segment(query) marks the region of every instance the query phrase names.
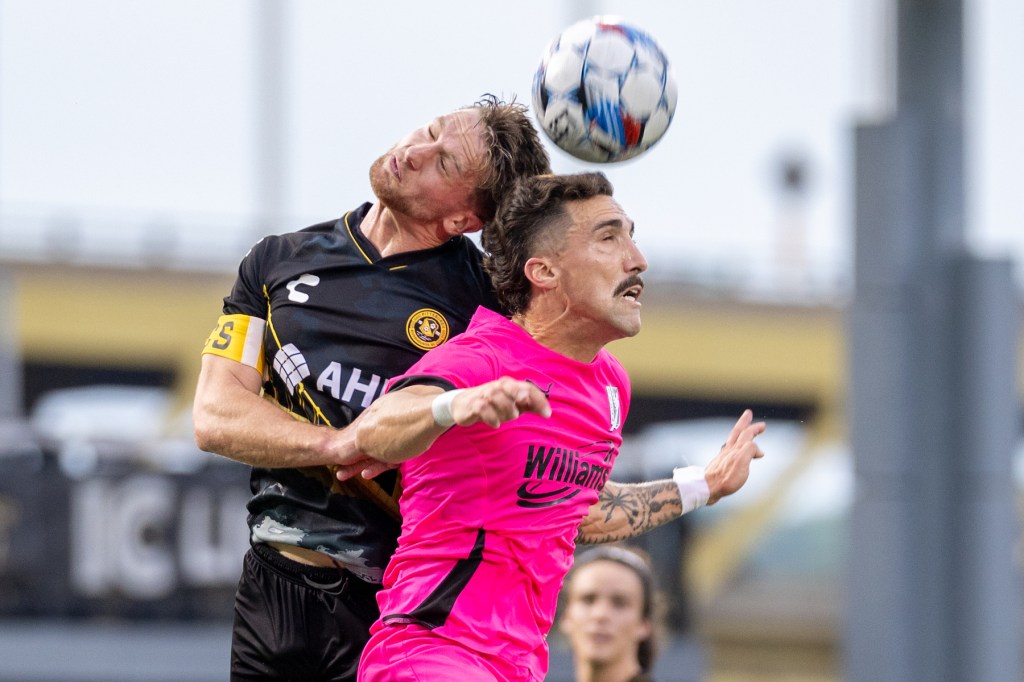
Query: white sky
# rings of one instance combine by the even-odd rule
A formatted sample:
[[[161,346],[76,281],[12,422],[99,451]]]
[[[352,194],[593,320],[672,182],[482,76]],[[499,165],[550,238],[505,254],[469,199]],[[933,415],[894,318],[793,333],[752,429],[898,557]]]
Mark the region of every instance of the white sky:
[[[616,13],[654,34],[673,63],[680,93],[676,117],[665,138],[644,157],[604,168],[621,203],[636,221],[640,244],[656,268],[768,280],[780,277],[785,224],[805,249],[789,252],[811,280],[830,281],[847,273],[852,250],[851,124],[872,111],[879,91],[878,9],[885,0],[657,0],[493,3],[480,0],[357,2],[338,0],[295,0],[284,5],[285,83],[283,161],[268,177],[280,179],[281,232],[338,215],[370,197],[366,174],[370,162],[413,127],[490,91],[529,103],[532,76],[546,42],[580,15]],[[0,0],[0,230],[18,230],[20,215],[132,216],[129,221],[219,224],[234,230],[273,201],[261,188],[258,103],[255,53],[258,0]],[[969,242],[988,252],[1012,251],[1024,260],[1024,9],[1018,0],[967,0],[968,195]],[[776,161],[791,149],[807,157],[812,174],[808,197],[796,208],[781,201],[776,188]],[[552,147],[557,171],[585,168]]]

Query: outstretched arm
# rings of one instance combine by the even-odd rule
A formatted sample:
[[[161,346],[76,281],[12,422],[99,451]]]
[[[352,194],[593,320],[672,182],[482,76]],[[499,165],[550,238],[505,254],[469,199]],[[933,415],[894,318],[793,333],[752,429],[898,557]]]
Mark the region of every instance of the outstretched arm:
[[[592,505],[580,528],[576,541],[580,544],[594,544],[620,541],[640,535],[681,516],[683,511],[679,488],[672,479],[632,484],[622,484],[612,481],[606,483],[596,503]]]
[[[685,513],[701,506],[713,504],[723,497],[738,491],[748,479],[751,460],[764,456],[754,439],[765,430],[765,422],[754,423],[752,412],[747,409],[735,424],[721,450],[703,470],[698,467],[688,467],[675,470],[673,479],[632,484],[621,484],[609,481],[581,524],[576,543],[591,544],[618,541],[640,535],[681,516]]]

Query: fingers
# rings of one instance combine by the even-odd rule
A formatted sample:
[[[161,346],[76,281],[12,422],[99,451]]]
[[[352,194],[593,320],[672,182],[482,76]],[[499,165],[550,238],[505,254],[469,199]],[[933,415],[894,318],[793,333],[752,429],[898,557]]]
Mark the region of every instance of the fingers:
[[[743,412],[731,431],[728,438],[723,446],[723,448],[737,444],[751,441],[757,436],[764,432],[766,428],[766,423],[762,421],[753,423],[753,415],[752,410],[748,409]]]
[[[340,481],[346,481],[356,476],[365,468],[366,464],[364,463],[353,463],[355,464],[339,465],[334,465],[334,471],[335,477]]]
[[[762,421],[752,422],[753,416],[752,411],[748,409],[743,412],[730,434],[730,441],[727,441],[727,445],[737,449],[741,455],[754,459],[761,459],[765,454],[756,442],[755,438],[766,431],[766,423]]]
[[[550,405],[544,393],[535,384],[505,377],[468,390],[455,398],[452,407],[456,423],[463,425],[468,425],[478,422],[483,422],[495,428],[506,422],[513,420],[525,413],[532,413],[547,418],[551,412]]]
[[[745,430],[751,423],[753,418],[753,414],[751,410],[747,409],[741,415],[736,423],[733,427],[723,447],[729,447],[735,444]]]
[[[395,463],[389,463],[374,461],[373,463],[365,467],[361,472],[362,479],[371,479],[391,469],[397,468],[399,465]]]
[[[738,442],[744,442],[751,441],[766,430],[766,422],[756,422],[746,427],[740,435]]]
[[[710,490],[709,505],[722,497],[733,494],[745,484],[750,472],[750,461],[764,457],[764,453],[754,439],[766,430],[765,422],[753,422],[752,410],[745,410],[732,429],[726,442],[705,469],[705,476]]]
[[[365,458],[357,462],[341,465],[335,465],[334,469],[335,477],[340,481],[345,481],[360,476],[365,479],[373,478],[390,469],[399,467],[398,464],[382,462],[369,458]]]

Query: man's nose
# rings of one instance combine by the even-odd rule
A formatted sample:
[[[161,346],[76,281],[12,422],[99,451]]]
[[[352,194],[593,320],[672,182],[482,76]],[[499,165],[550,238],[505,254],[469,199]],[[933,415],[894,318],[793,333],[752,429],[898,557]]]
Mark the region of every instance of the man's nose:
[[[626,262],[627,270],[638,274],[644,272],[648,267],[648,263],[642,252],[635,242],[631,242],[626,257]]]
[[[433,144],[415,144],[408,147],[406,150],[405,160],[407,165],[414,170],[419,170],[436,152]]]

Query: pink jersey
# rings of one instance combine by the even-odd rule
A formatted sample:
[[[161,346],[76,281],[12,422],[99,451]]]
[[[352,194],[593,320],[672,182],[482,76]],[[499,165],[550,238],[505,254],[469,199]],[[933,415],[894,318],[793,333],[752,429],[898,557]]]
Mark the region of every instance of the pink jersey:
[[[627,373],[613,356],[603,349],[592,363],[578,362],[543,347],[518,326],[494,312],[480,308],[464,334],[429,352],[402,377],[437,377],[463,389],[506,376],[530,381],[547,393],[553,413],[548,419],[529,413],[496,429],[483,424],[449,429],[426,453],[402,465],[402,531],[397,552],[388,566],[378,598],[382,615],[372,632],[390,625],[413,624],[428,627],[433,636],[454,640],[483,655],[501,658],[542,678],[548,665],[545,637],[552,625],[559,589],[571,565],[578,526],[607,480],[622,441],[622,425],[629,405],[630,389]]]

